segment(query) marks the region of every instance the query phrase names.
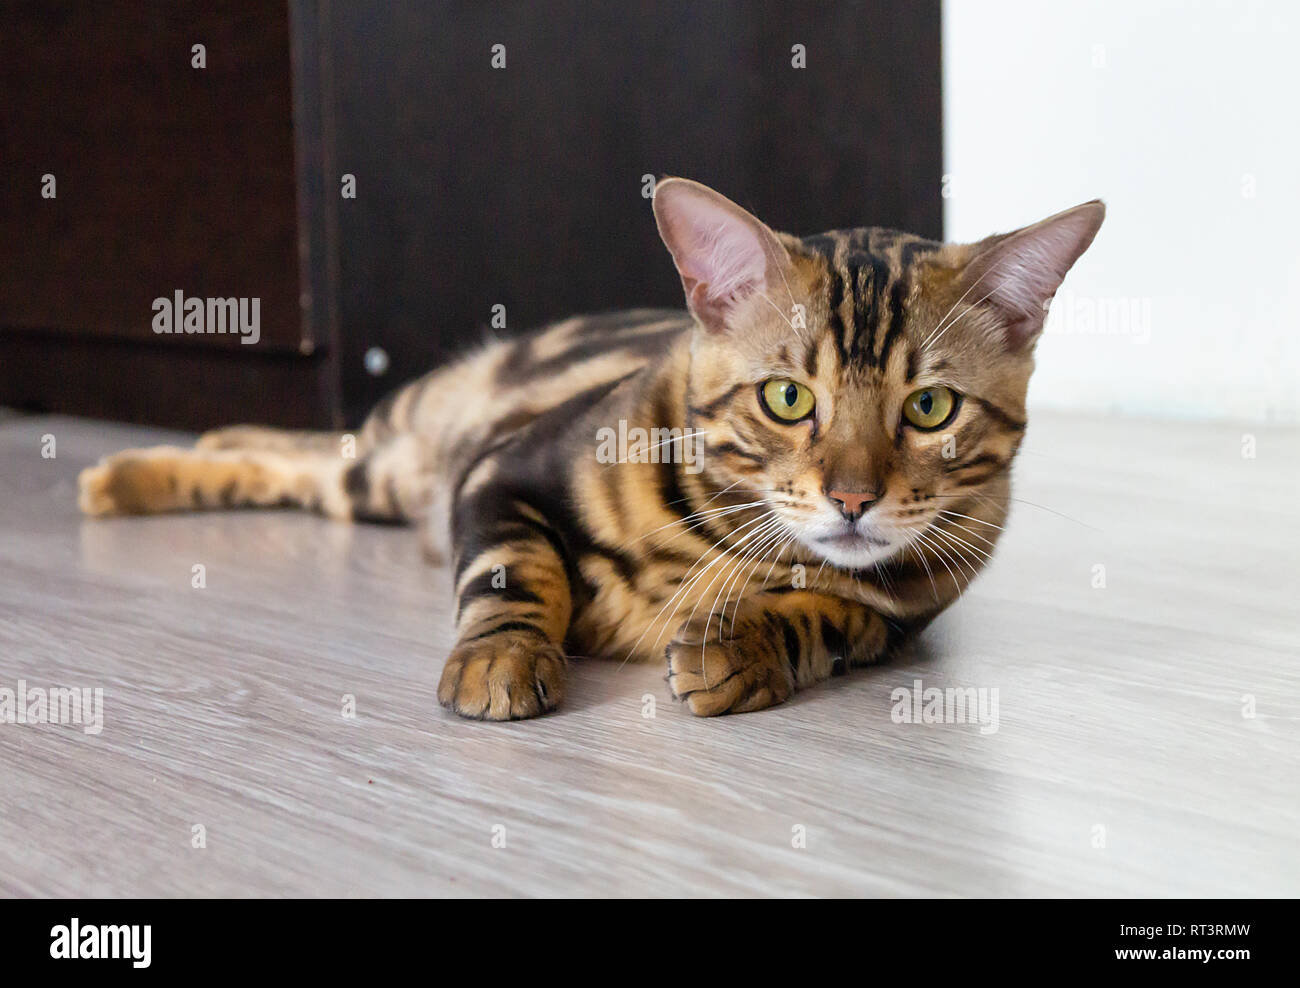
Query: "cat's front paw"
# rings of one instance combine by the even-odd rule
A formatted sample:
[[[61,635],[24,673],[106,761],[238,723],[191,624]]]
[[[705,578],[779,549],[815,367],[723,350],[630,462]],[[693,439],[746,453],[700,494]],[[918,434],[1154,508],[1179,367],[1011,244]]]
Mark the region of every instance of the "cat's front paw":
[[[524,632],[505,631],[491,636],[457,645],[446,662],[438,689],[438,703],[464,717],[475,719],[508,720],[536,717],[558,706],[563,697],[566,675],[566,661],[561,649],[537,636]]]
[[[781,641],[772,639],[760,622],[745,621],[732,629],[730,617],[723,628],[716,615],[711,622],[691,621],[682,627],[666,650],[669,688],[675,698],[684,701],[694,715],[704,716],[753,711],[784,702],[794,690],[794,678]]]

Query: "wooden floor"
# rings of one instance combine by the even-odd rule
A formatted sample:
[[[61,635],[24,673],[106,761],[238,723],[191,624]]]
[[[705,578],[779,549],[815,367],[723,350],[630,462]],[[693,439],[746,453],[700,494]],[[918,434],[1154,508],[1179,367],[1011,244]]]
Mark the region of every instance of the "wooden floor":
[[[0,724],[0,892],[12,895],[1159,895],[1300,895],[1300,666],[1296,431],[1255,430],[1257,456],[1245,459],[1240,427],[1036,417],[1018,466],[1020,498],[994,565],[903,661],[829,682],[770,712],[698,721],[668,698],[661,668],[578,662],[566,708],[545,720],[501,725],[459,721],[436,706],[435,685],[449,642],[448,574],[424,565],[409,530],[345,526],[282,511],[83,522],[74,508],[76,472],[111,449],[175,439],[169,434],[85,420],[0,416],[0,685],[102,687],[105,725],[97,736],[70,725]],[[922,685],[998,690],[998,726],[894,723],[891,692]],[[192,587],[193,566],[205,566],[206,589]],[[344,695],[355,696],[356,718],[342,716]],[[45,435],[56,440],[56,458],[41,457]]]

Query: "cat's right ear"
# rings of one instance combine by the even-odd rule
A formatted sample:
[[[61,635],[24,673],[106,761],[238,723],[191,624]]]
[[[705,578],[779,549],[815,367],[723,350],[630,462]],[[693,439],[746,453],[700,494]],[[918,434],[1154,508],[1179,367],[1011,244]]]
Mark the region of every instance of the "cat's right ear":
[[[704,185],[682,178],[667,178],[657,183],[652,204],[659,232],[680,274],[689,311],[708,329],[719,332],[732,328],[732,318],[739,304],[756,293],[767,293],[773,281],[780,283],[782,265],[790,265],[789,255],[770,229],[746,210]]]
[[[1032,345],[1042,330],[1048,305],[1069,270],[1093,241],[1105,217],[1105,206],[1100,200],[1093,200],[1062,212],[1013,233],[991,237],[972,247],[976,254],[964,271],[963,280],[967,293],[976,292],[971,301],[986,302],[1003,317],[1006,344],[1013,350],[1021,350]]]

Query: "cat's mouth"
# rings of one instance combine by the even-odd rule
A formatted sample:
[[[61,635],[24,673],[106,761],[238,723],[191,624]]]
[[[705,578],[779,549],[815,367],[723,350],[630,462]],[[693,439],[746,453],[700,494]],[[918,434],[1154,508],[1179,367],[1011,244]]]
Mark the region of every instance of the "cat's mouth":
[[[802,540],[806,546],[836,566],[852,569],[870,565],[893,555],[899,548],[897,541],[888,537],[889,533],[862,523],[854,524],[840,523],[803,532]]]
[[[831,535],[820,537],[815,540],[818,544],[841,549],[865,549],[871,547],[885,548],[891,545],[889,541],[880,537],[852,529]]]

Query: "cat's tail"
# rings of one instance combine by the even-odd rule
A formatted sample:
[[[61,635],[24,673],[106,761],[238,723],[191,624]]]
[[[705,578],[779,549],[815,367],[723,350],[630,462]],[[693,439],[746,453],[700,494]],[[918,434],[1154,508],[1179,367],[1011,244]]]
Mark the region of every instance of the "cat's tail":
[[[102,516],[248,507],[301,507],[340,520],[406,521],[412,518],[421,493],[414,490],[406,465],[411,459],[391,441],[370,449],[352,434],[285,431],[255,426],[239,426],[204,434],[193,448],[166,446],[126,450],[107,457],[79,475],[79,506],[86,515]]]

